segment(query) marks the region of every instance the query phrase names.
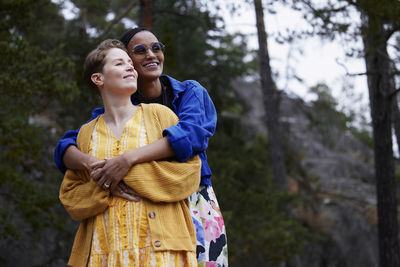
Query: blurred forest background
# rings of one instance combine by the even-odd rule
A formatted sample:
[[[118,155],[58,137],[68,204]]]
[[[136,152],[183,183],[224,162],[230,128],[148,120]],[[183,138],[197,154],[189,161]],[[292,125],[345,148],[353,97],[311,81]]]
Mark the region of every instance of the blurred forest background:
[[[0,266],[65,266],[78,224],[70,219],[58,201],[58,190],[63,177],[53,162],[53,150],[58,140],[67,130],[76,128],[89,119],[92,109],[101,105],[100,99],[84,86],[81,78],[83,58],[103,39],[120,37],[126,29],[135,25],[144,25],[152,29],[166,46],[164,73],[180,80],[195,79],[207,89],[218,111],[218,124],[215,136],[211,138],[208,150],[209,162],[213,171],[213,183],[224,217],[228,233],[229,260],[231,266],[359,267],[378,266],[400,266],[398,236],[398,160],[393,154],[392,131],[395,142],[400,138],[400,116],[397,99],[400,51],[400,2],[396,0],[329,0],[323,1],[301,0],[210,1],[180,0],[56,0],[0,0],[0,225]],[[283,44],[317,36],[329,40],[340,40],[348,57],[364,58],[367,73],[348,73],[348,76],[367,75],[371,120],[362,119],[366,115],[343,109],[332,95],[332,89],[320,82],[308,89],[315,97],[311,102],[287,94],[273,82],[280,75],[269,66],[270,57],[263,18],[275,13],[274,5],[278,2],[300,12],[311,28],[306,32],[292,32],[279,38]],[[243,33],[227,33],[223,19],[217,12],[223,4],[233,13],[242,8],[253,9],[257,22],[260,51],[251,50],[247,45],[248,37]],[[72,7],[68,18],[64,17],[62,11],[67,6]],[[363,43],[362,49],[353,49],[352,43],[358,41]],[[289,79],[298,79],[294,73]]]

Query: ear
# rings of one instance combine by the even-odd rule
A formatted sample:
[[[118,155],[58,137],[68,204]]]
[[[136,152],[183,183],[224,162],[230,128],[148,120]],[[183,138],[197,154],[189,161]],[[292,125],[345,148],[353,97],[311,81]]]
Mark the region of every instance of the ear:
[[[94,73],[91,75],[91,79],[94,84],[100,88],[104,84],[103,79],[103,75],[100,73]]]

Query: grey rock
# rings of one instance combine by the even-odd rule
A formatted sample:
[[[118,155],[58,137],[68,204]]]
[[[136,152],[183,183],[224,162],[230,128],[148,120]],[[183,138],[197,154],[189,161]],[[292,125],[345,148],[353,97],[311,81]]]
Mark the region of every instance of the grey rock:
[[[307,247],[303,255],[299,255],[300,262],[299,266],[316,267],[320,266],[339,267],[371,267],[378,266],[377,216],[376,207],[375,184],[373,162],[373,151],[359,140],[349,131],[344,131],[333,126],[323,132],[318,126],[313,127],[310,118],[313,111],[312,107],[299,98],[288,97],[285,93],[281,93],[280,112],[280,120],[282,127],[282,134],[292,150],[302,155],[299,164],[306,172],[308,177],[318,177],[313,181],[308,181],[315,197],[312,210],[304,207],[293,210],[296,218],[306,224],[312,231],[321,233],[325,237],[323,241],[314,243]],[[242,119],[243,123],[248,127],[253,134],[267,134],[263,119],[265,115],[260,87],[258,83],[245,84],[238,82],[238,94],[243,97],[246,103],[251,103]]]

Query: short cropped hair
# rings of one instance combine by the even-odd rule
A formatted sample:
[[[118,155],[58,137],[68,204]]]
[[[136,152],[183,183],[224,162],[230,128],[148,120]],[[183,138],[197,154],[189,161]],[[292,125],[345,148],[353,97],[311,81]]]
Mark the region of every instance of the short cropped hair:
[[[127,52],[125,45],[121,41],[114,39],[107,39],[102,42],[98,45],[96,49],[92,50],[87,56],[84,63],[83,70],[83,78],[88,87],[99,94],[100,94],[99,90],[95,83],[91,79],[92,74],[97,73],[102,73],[104,65],[105,64],[104,59],[107,55],[107,51],[113,48],[118,48],[126,52]]]

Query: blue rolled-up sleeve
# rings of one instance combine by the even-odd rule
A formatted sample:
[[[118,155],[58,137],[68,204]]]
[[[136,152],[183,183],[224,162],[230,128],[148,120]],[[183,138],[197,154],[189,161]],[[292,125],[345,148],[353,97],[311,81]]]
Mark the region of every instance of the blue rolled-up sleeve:
[[[56,147],[54,151],[54,161],[59,170],[63,173],[65,173],[67,169],[63,161],[63,158],[64,154],[68,147],[72,145],[77,146],[76,141],[77,136],[80,128],[76,130],[68,130],[65,135],[61,138]],[[102,108],[97,108],[92,111],[92,116],[91,118],[88,122],[95,118],[99,115],[103,113],[104,113],[104,107],[100,107]]]
[[[214,134],[217,121],[217,116],[214,104],[213,103],[206,90],[198,83],[194,81],[188,82],[186,90],[180,94],[175,106],[177,116],[180,118],[178,124],[170,127],[163,131],[163,135],[167,137],[172,147],[176,154],[176,159],[182,162],[186,161],[190,158],[206,150],[208,146],[208,139]]]
[[[56,147],[54,151],[54,161],[58,168],[62,173],[65,173],[67,169],[63,161],[63,156],[65,152],[70,145],[72,145],[76,146],[76,140],[79,130],[80,129],[76,130],[70,130],[61,138]]]

